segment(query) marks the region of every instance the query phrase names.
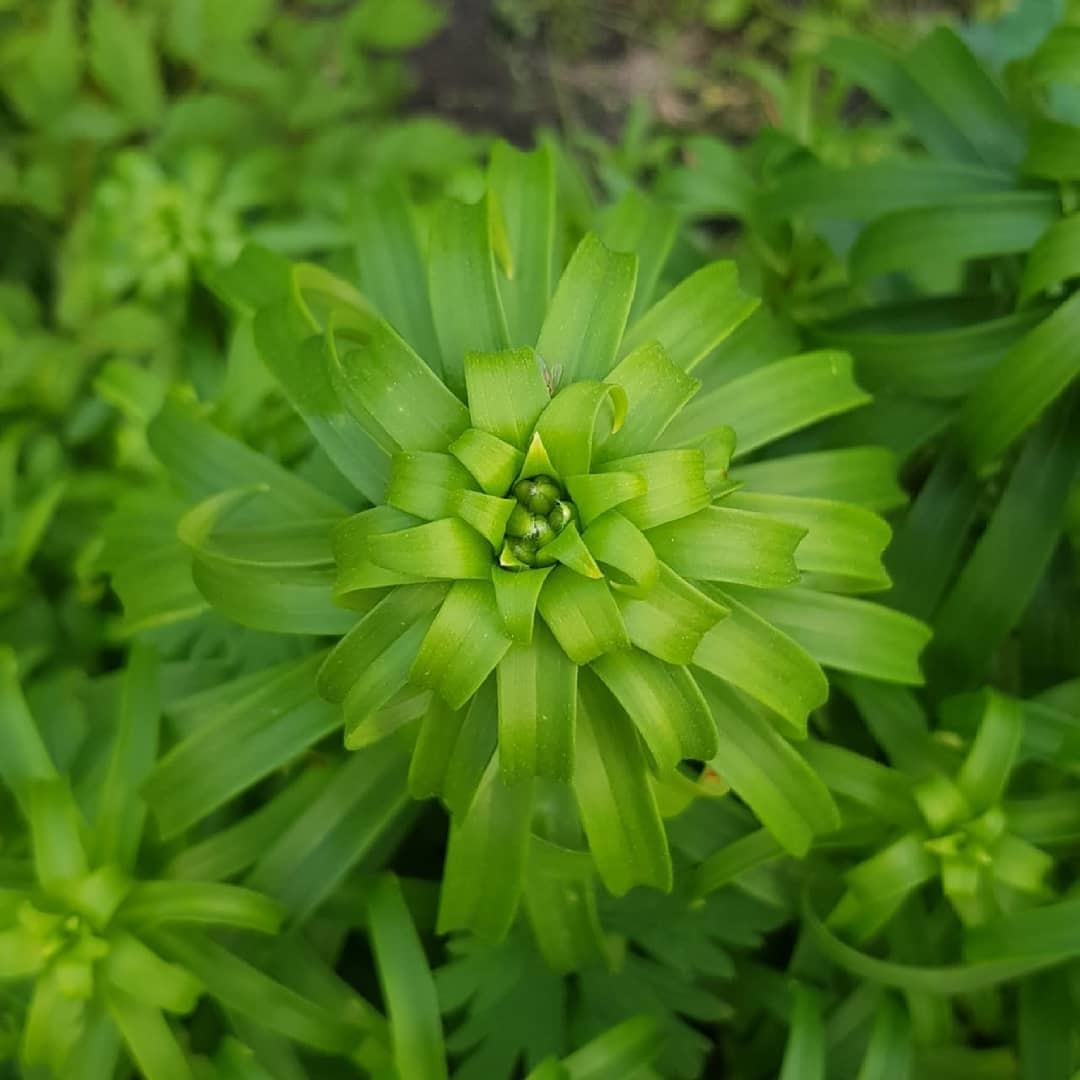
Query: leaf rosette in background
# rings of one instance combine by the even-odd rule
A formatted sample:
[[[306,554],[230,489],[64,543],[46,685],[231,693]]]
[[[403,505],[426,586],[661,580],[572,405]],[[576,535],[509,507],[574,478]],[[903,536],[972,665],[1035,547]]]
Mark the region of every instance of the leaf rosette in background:
[[[493,157],[486,197],[474,205],[446,202],[427,213],[425,237],[401,196],[384,193],[357,206],[361,293],[328,273],[249,249],[223,283],[252,308],[261,354],[322,449],[323,469],[313,480],[294,475],[215,430],[189,406],[170,401],[150,429],[151,443],[188,492],[206,496],[179,524],[200,593],[218,612],[257,630],[340,638],[318,670],[318,692],[341,705],[347,747],[360,750],[393,735],[411,744],[410,792],[442,799],[453,816],[439,925],[501,936],[514,918],[528,864],[550,856],[572,878],[586,848],[605,887],[617,895],[640,883],[670,890],[673,874],[660,808],[725,784],[746,802],[784,848],[799,855],[838,823],[833,798],[789,741],[805,739],[809,714],[828,697],[823,666],[916,685],[925,627],[863,597],[890,584],[879,560],[890,529],[868,506],[888,505],[896,490],[885,453],[862,448],[746,465],[776,438],[866,403],[845,354],[827,351],[724,369],[723,349],[756,308],[727,262],[709,264],[654,299],[672,238],[640,200],[627,200],[604,225],[608,243],[589,233],[578,243],[552,287],[558,249],[552,160],[545,150],[526,155],[503,147]]]

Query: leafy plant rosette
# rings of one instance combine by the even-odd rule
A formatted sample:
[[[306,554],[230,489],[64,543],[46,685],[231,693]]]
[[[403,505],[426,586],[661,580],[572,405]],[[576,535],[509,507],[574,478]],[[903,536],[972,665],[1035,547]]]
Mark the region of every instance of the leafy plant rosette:
[[[341,706],[347,747],[358,750],[393,734],[411,742],[410,793],[441,798],[453,815],[439,925],[500,937],[514,919],[528,862],[550,855],[569,878],[587,847],[603,885],[617,895],[638,884],[671,889],[673,872],[660,807],[723,782],[747,804],[787,850],[799,854],[839,821],[830,793],[788,741],[805,738],[808,715],[828,697],[822,664],[900,683],[919,683],[918,654],[928,635],[921,623],[863,598],[890,583],[879,561],[890,529],[873,511],[829,496],[854,489],[873,504],[895,485],[877,450],[863,448],[745,467],[739,463],[783,435],[865,403],[844,353],[824,351],[751,366],[734,378],[712,354],[754,309],[729,263],[710,263],[653,300],[671,240],[649,238],[647,212],[630,218],[617,251],[590,234],[579,241],[552,290],[556,227],[552,160],[546,150],[524,155],[503,146],[493,155],[487,195],[477,204],[443,203],[426,220],[426,245],[410,207],[390,192],[380,196],[380,214],[364,216],[358,251],[363,294],[323,271],[249,249],[225,283],[255,311],[254,333],[264,359],[319,443],[321,468],[296,476],[220,434],[183,403],[170,402],[150,430],[151,442],[189,490],[210,494],[179,523],[202,597],[233,620],[265,631],[340,637],[318,670],[318,693]]]

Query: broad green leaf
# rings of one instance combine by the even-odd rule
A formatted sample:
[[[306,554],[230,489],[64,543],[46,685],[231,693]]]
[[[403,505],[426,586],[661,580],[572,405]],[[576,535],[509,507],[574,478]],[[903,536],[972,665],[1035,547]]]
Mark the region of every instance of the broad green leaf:
[[[215,925],[243,929],[266,934],[276,934],[281,927],[282,911],[277,902],[253,890],[226,883],[163,880],[136,882],[118,911],[117,918],[125,925],[140,929],[149,929],[170,923]]]
[[[876,1016],[867,1048],[856,1080],[910,1080],[914,1054],[911,1021],[903,1008],[891,994],[879,999]]]
[[[790,524],[807,530],[794,551],[794,561],[804,585],[833,591],[856,593],[887,589],[891,583],[880,559],[891,537],[891,529],[883,519],[871,511],[844,503],[789,495],[764,495],[736,492],[724,500],[723,507],[733,512],[745,511]]]
[[[647,490],[647,481],[638,473],[624,472],[622,473],[586,474],[564,477],[564,483],[583,524],[588,525],[611,509],[644,494]]]
[[[339,517],[345,509],[338,501],[264,456],[226,435],[201,417],[193,407],[169,399],[148,429],[147,436],[151,447],[177,483],[192,497],[204,498],[229,489],[249,488],[258,485],[266,485],[266,503],[291,519]]]
[[[977,733],[956,778],[957,784],[974,811],[982,811],[999,803],[1004,793],[1019,751],[1023,733],[1023,714],[1018,702],[992,691],[985,691],[985,703]]]
[[[862,599],[838,596],[797,588],[765,592],[732,586],[732,595],[795,640],[816,660],[824,666],[887,681],[920,686],[924,680],[917,659],[931,637],[929,627],[911,617]],[[720,632],[730,619],[718,626]]]
[[[499,729],[499,761],[503,776],[509,784],[533,775],[568,780],[573,776],[574,734],[576,721],[578,668],[565,654],[542,623],[528,644],[514,643],[497,666]]]
[[[801,495],[811,498],[826,499],[855,504],[880,513],[900,507],[907,501],[907,496],[897,482],[898,461],[895,454],[882,447],[868,446],[804,453],[742,465],[732,471],[731,480],[744,485],[748,492],[784,495]]]
[[[369,555],[374,562],[383,568],[418,577],[488,580],[493,562],[491,546],[479,533],[458,518],[449,518],[386,534],[370,535],[367,541]]]
[[[599,579],[604,576],[592,555],[590,550],[585,544],[575,523],[570,522],[557,537],[544,545],[541,555],[544,560],[554,560],[588,578]]]
[[[464,376],[467,389],[468,405],[473,427],[490,434],[520,450],[526,448],[537,421],[549,403],[550,396],[541,365],[535,352],[526,347],[494,353],[466,352],[464,359]]]
[[[869,401],[869,397],[853,382],[851,357],[841,352],[826,350],[804,354],[769,364],[713,390],[699,394],[672,423],[662,441],[667,445],[677,445],[691,442],[712,430],[721,422],[735,429],[737,440],[736,456],[741,456],[759,447],[823,419],[855,408]]]
[[[630,188],[600,217],[599,238],[612,250],[619,253],[634,253],[638,259],[638,272],[634,297],[629,316],[630,325],[651,305],[663,269],[675,239],[678,222],[678,215],[670,208],[649,200],[636,189]]]
[[[645,493],[619,505],[619,513],[640,529],[650,530],[696,513],[708,506],[712,498],[706,482],[704,452],[696,448],[663,450],[612,460],[597,466],[596,471],[601,474],[630,472],[642,477],[646,485]]]
[[[85,1010],[85,1002],[67,993],[62,981],[62,972],[57,965],[42,974],[34,981],[22,1029],[19,1052],[19,1063],[25,1073],[46,1068],[55,1075],[64,1075],[68,1070],[77,1041]],[[191,1080],[185,1074],[182,1080]]]
[[[64,889],[86,874],[88,869],[87,858],[81,835],[84,825],[66,778],[34,779],[27,786],[27,813],[31,834],[35,876],[45,893],[62,895]]]
[[[637,256],[612,252],[594,233],[588,233],[579,244],[562,275],[552,298],[535,348],[557,385],[569,386],[582,380],[603,380],[613,368],[633,298],[637,274]]]
[[[826,1034],[821,997],[817,991],[796,984],[793,994],[793,1005],[790,1018],[790,1028],[780,1073],[779,1080],[826,1080]]]
[[[145,1004],[171,1012],[185,1014],[192,1010],[204,989],[200,981],[182,968],[164,961],[138,939],[129,934],[122,932],[110,934],[108,953],[101,965],[102,973],[109,984],[126,993],[139,997]]]
[[[716,729],[704,696],[687,668],[672,666],[640,650],[633,649],[610,652],[594,660],[591,667],[619,702],[630,717],[645,743],[659,773],[669,773],[683,759],[706,760],[716,754],[717,740]]]
[[[379,51],[407,50],[419,45],[436,33],[446,22],[446,14],[441,7],[430,0],[363,0],[351,8],[347,24],[347,31],[358,44]]]
[[[724,680],[763,704],[784,720],[789,730],[796,735],[805,735],[807,717],[811,711],[824,703],[828,695],[828,684],[820,667],[802,646],[742,604],[732,600],[727,594],[716,592],[716,596],[729,613],[704,635],[693,657],[694,665]]]
[[[785,852],[772,833],[765,829],[759,829],[735,840],[708,857],[696,870],[694,893],[696,898],[701,898],[721,888],[756,867],[781,857]]]
[[[106,994],[109,1014],[115,1022],[132,1057],[146,1080],[194,1080],[195,1075],[177,1037],[158,1008],[117,988],[112,988]]]
[[[643,453],[650,449],[672,420],[700,388],[700,382],[689,376],[669,359],[663,347],[657,342],[647,342],[627,355],[604,380],[622,387],[628,400],[627,418],[621,429],[606,439],[597,450],[598,461]]]
[[[53,779],[57,775],[55,767],[27,706],[19,685],[15,655],[8,646],[0,646],[0,773],[5,785],[16,798],[25,813],[28,808],[27,786],[31,781]]]
[[[1009,172],[978,165],[953,163],[948,161],[891,159],[886,161],[854,164],[838,167],[815,163],[800,164],[783,172],[776,183],[762,194],[758,208],[768,218],[787,218],[803,216],[815,221],[834,219],[865,221],[899,211],[998,192],[1010,192],[1016,181]]]
[[[241,680],[242,691],[236,695],[202,711],[200,727],[166,753],[159,761],[142,790],[164,838],[174,836],[274,770],[287,763],[340,724],[340,712],[317,697],[313,680],[324,656],[317,654],[263,670],[249,680]]]
[[[411,208],[400,185],[387,184],[374,191],[366,190],[355,193],[351,206],[352,225],[356,241],[355,249],[361,287],[380,312],[436,374],[442,374],[441,358],[430,305],[423,259]]]
[[[672,886],[672,866],[664,828],[647,775],[644,754],[631,723],[610,693],[593,676],[582,674],[577,729],[577,759],[573,783],[583,827],[604,886],[617,897],[623,895],[635,885],[648,885],[667,891]]]
[[[245,883],[275,898],[285,908],[290,923],[303,925],[323,905],[356,866],[391,842],[409,820],[410,801],[405,788],[406,759],[402,749],[389,739],[346,758],[326,771],[319,791],[258,854]]]
[[[1048,1080],[1068,1080],[1074,1074],[1073,1023],[1068,968],[1062,967],[1030,976],[1020,983],[1018,1038],[1022,1075],[1044,1078]]]
[[[640,1015],[627,1020],[597,1036],[565,1058],[561,1063],[568,1080],[623,1080],[628,1077],[639,1075],[639,1070],[648,1069],[664,1048],[665,1036],[655,1017]]]
[[[392,459],[390,479],[386,494],[386,503],[408,514],[429,521],[452,516],[456,511],[460,493],[474,488],[474,481],[468,470],[454,457],[449,454],[426,451],[396,453]]]
[[[507,934],[518,908],[528,842],[532,802],[532,783],[524,782],[510,785],[503,778],[497,761],[493,760],[488,767],[475,798],[463,818],[452,821],[442,885],[438,922],[439,933],[467,928],[486,941],[498,941]]]
[[[671,363],[687,372],[692,370],[751,314],[761,301],[744,294],[739,286],[737,270],[733,262],[724,261],[709,264],[688,277],[664,296],[632,325],[624,338],[620,352],[624,356],[651,342],[659,342]]]
[[[423,948],[396,877],[386,873],[376,882],[369,901],[368,918],[376,968],[391,1027],[396,1067],[403,1076],[415,1076],[439,1080],[448,1076],[436,990]]]
[[[657,580],[660,564],[650,543],[639,529],[616,511],[609,511],[591,524],[582,538],[596,562],[605,569],[605,573],[620,589],[622,596],[646,596]]]
[[[1076,918],[1080,912],[1080,900],[1070,898],[1039,907],[1008,913],[982,927],[968,931],[964,951],[966,959],[971,963],[1002,964],[1011,962],[1042,961],[1038,966],[1057,964],[1076,956],[1080,948],[1080,921]]]
[[[1080,273],[1080,214],[1073,214],[1056,222],[1039,238],[1028,253],[1020,289],[1020,301],[1028,301],[1041,292],[1052,292],[1056,286],[1076,278]]]
[[[858,280],[899,271],[919,269],[926,257],[926,236],[934,237],[934,263],[962,263],[968,260],[1026,252],[1059,215],[1059,205],[1051,192],[1013,192],[968,197],[961,202],[898,211],[877,219],[861,232],[849,256],[852,275]]]
[[[89,65],[97,83],[139,127],[149,127],[158,119],[165,104],[161,73],[152,35],[152,23],[148,13],[136,12],[112,0],[94,0],[90,8],[88,27],[89,41]]]
[[[551,573],[552,567],[516,572],[494,567],[492,571],[492,582],[494,586],[496,603],[503,620],[504,629],[511,639],[519,644],[528,645],[533,638],[535,615],[539,595],[547,576]]]
[[[246,961],[210,939],[192,931],[182,934],[166,930],[157,930],[147,937],[150,944],[185,967],[202,980],[210,994],[223,1006],[255,1021],[260,1025],[312,1048],[330,1054],[349,1053],[358,1048],[363,1032],[353,1021],[345,1019],[274,980]]]
[[[588,473],[592,464],[593,445],[596,430],[602,422],[605,429],[616,433],[622,426],[626,415],[627,401],[622,388],[614,384],[580,381],[565,387],[553,397],[537,420],[535,427],[536,436],[542,443],[557,476],[564,477]]]
[[[958,431],[973,467],[978,471],[988,465],[1012,444],[1069,385],[1080,373],[1080,350],[1076,346],[1080,325],[1080,296],[1068,300],[1021,340],[1005,355],[966,401],[958,416]]]
[[[1080,129],[1073,124],[1040,117],[1033,125],[1028,141],[1027,152],[1020,172],[1031,176],[1068,183],[1080,175]]]
[[[454,710],[463,707],[495,668],[511,644],[495,601],[493,586],[487,582],[458,581],[453,585],[423,640],[410,671],[410,679],[414,684],[435,690]]]
[[[701,686],[710,706],[719,734],[719,749],[709,764],[748,806],[788,852],[800,856],[806,853],[815,835],[827,834],[840,826],[840,816],[828,790],[807,763],[756,709],[714,676],[704,673],[701,677]]]
[[[752,507],[748,509],[729,509],[727,504],[710,508],[650,530],[645,534],[660,559],[678,573],[689,578],[733,582],[764,588],[788,585],[799,579],[797,553],[807,534],[804,524],[768,515],[753,505],[754,496],[748,496]]]
[[[340,522],[330,530],[330,538],[336,570],[333,592],[333,597],[346,603],[353,599],[350,594],[361,593],[365,590],[421,582],[421,578],[384,568],[373,561],[369,550],[368,541],[371,536],[390,534],[421,524],[421,519],[384,505],[365,510]]]
[[[95,863],[116,864],[128,871],[133,868],[142,833],[147,808],[137,792],[153,768],[157,757],[160,714],[159,671],[157,654],[137,645],[131,652],[125,676],[116,728],[94,824],[92,853]]]
[[[489,229],[489,206],[487,198],[471,206],[448,199],[437,206],[432,216],[427,261],[431,305],[442,354],[444,379],[452,391],[460,397],[465,391],[464,365],[466,353],[470,351],[496,353],[510,346],[506,320],[498,290]]]
[[[449,451],[467,467],[485,493],[499,497],[509,492],[514,481],[519,476],[525,457],[520,451],[492,435],[474,428],[470,428],[450,445]]]
[[[560,566],[555,569],[541,589],[538,604],[540,614],[567,656],[576,664],[586,664],[612,649],[629,646],[629,639],[617,606],[606,581],[585,578],[569,568]]]
[[[356,333],[348,343],[355,346],[340,357],[336,377],[401,449],[443,451],[469,426],[469,412],[432,370],[388,324],[374,321],[363,335]]]
[[[550,147],[543,145],[525,154],[500,141],[492,149],[488,178],[496,212],[500,214],[505,227],[510,263],[497,278],[511,343],[530,344],[538,339],[550,295],[555,227],[555,177],[554,160]]]
[[[950,684],[972,683],[981,677],[999,644],[1019,620],[1047,566],[1061,534],[1066,494],[1075,477],[1080,453],[1080,429],[1076,402],[1065,401],[1041,423],[1026,445],[975,549],[954,581],[935,619],[935,639],[930,655],[932,665]]]
[[[814,739],[809,739],[800,746],[800,751],[830,790],[870,811],[877,817],[904,827],[917,827],[922,820],[911,798],[910,778],[860,753]]]
[[[692,663],[703,638],[728,612],[724,607],[683,579],[666,565],[660,564],[658,581],[640,597],[618,592],[616,599],[631,642],[636,646],[668,663],[683,666]]]

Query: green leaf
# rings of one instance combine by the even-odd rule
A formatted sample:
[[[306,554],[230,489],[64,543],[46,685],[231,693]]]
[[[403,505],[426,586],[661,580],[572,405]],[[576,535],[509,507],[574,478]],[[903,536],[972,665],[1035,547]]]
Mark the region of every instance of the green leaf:
[[[737,457],[823,419],[855,408],[868,402],[870,397],[854,383],[850,355],[825,349],[774,362],[740,377],[717,389],[699,394],[672,423],[662,441],[667,445],[687,443],[715,429],[718,419],[735,429],[737,439]]]
[[[64,889],[86,874],[88,870],[87,858],[81,837],[83,823],[67,779],[54,778],[31,780],[27,787],[27,813],[31,833],[35,876],[45,893],[62,895]]]
[[[190,1012],[203,992],[203,984],[184,969],[163,960],[135,937],[122,932],[110,934],[108,953],[100,967],[108,984],[126,993],[137,996],[150,1006],[181,1014]]]
[[[672,867],[665,831],[648,778],[644,755],[632,725],[610,693],[593,677],[584,672],[581,678],[576,747],[577,755],[573,784],[589,846],[605,888],[619,897],[639,883],[668,891],[672,884]]]
[[[394,740],[385,740],[324,769],[323,783],[315,796],[259,853],[247,879],[248,885],[275,897],[286,910],[291,925],[303,925],[325,904],[355,867],[394,841],[409,820],[410,802],[405,788],[406,756]]]
[[[689,376],[669,359],[663,347],[658,342],[648,342],[628,354],[610,373],[605,381],[622,387],[628,400],[627,419],[619,430],[604,441],[597,452],[597,460],[606,461],[619,457],[643,453],[649,450],[675,417],[700,388],[700,382]]]
[[[336,376],[381,428],[401,449],[443,451],[469,426],[469,412],[432,370],[388,324],[376,321],[362,333],[351,334],[350,343],[357,345],[340,358]]]
[[[910,1080],[914,1051],[910,1018],[892,995],[886,995],[879,1000],[869,1043],[856,1080]]]
[[[287,516],[286,520],[339,517],[346,510],[338,501],[269,459],[228,436],[200,417],[195,408],[168,399],[161,411],[148,428],[147,435],[151,447],[177,483],[193,498],[205,498],[223,491],[266,485],[266,505]]]
[[[744,321],[753,313],[760,301],[747,295],[739,288],[737,269],[732,261],[710,263],[679,283],[631,326],[625,337],[620,351],[624,356],[651,342],[659,342],[671,363],[685,371],[691,371]]]
[[[1027,977],[1019,985],[1019,1027],[1018,1036],[1022,1075],[1040,1077],[1046,1080],[1068,1080],[1073,1074],[1072,1011],[1068,970],[1064,967]]]
[[[1080,276],[1080,214],[1073,214],[1058,221],[1045,231],[1028,253],[1020,289],[1020,302],[1028,301],[1041,292],[1053,291],[1056,286]]]
[[[804,529],[805,534],[794,551],[794,560],[803,584],[826,590],[855,593],[887,589],[891,583],[880,559],[891,537],[891,529],[885,521],[873,512],[846,503],[783,495],[763,495],[735,492],[724,500],[723,506],[734,512],[744,511],[757,514]]]
[[[907,496],[896,480],[899,464],[895,454],[882,447],[868,446],[811,452],[742,465],[731,472],[731,479],[754,493],[795,495],[855,504],[880,513],[900,507],[907,501]]]
[[[158,659],[155,653],[136,645],[130,656],[124,682],[117,725],[95,819],[92,855],[96,864],[113,863],[128,871],[133,868],[142,833],[147,808],[137,792],[153,768],[157,757],[160,711]]]
[[[617,606],[606,581],[585,578],[569,568],[560,566],[555,569],[541,590],[538,603],[540,614],[567,656],[576,664],[587,664],[606,652],[629,645],[629,640]]]
[[[973,468],[979,470],[989,464],[1011,445],[1069,385],[1080,373],[1080,350],[1075,347],[1080,327],[1080,295],[1069,299],[1015,345],[997,364],[964,404],[958,416],[958,430]]]
[[[511,645],[495,600],[494,587],[488,582],[457,581],[451,588],[424,639],[410,671],[410,679],[414,684],[435,690],[454,710],[463,707],[496,667]]]
[[[495,353],[465,352],[464,373],[467,390],[469,409],[473,427],[491,434],[520,450],[525,450],[539,417],[551,401],[538,356],[531,348],[523,347]]]
[[[644,596],[652,589],[658,577],[659,563],[651,545],[642,532],[619,513],[610,510],[591,524],[582,538],[596,562],[603,567],[613,583],[618,584],[621,594],[628,596]]]
[[[917,658],[931,637],[929,628],[911,617],[865,600],[819,593],[800,588],[790,588],[766,593],[732,586],[732,594],[756,613],[788,634],[822,665],[886,681],[921,686],[923,679]]]
[[[780,1074],[778,1080],[826,1080],[826,1035],[822,1004],[819,994],[813,990],[796,984],[793,993],[793,1005],[790,1018],[790,1029]]]
[[[319,699],[314,691],[314,679],[324,656],[320,653],[281,664],[226,685],[227,693],[199,709],[200,723],[196,730],[166,753],[159,761],[143,789],[163,839],[174,836],[274,770],[285,764],[340,725],[339,711]]]
[[[511,342],[534,343],[539,335],[550,295],[555,229],[556,194],[554,160],[550,147],[545,144],[526,154],[499,140],[492,149],[488,180],[495,207],[505,227],[510,264],[497,279]]]
[[[968,932],[964,950],[966,959],[973,964],[1031,963],[1031,969],[1061,963],[1077,955],[1080,950],[1080,900],[1070,898],[1047,905],[1008,913],[983,926]]]
[[[379,878],[370,894],[368,918],[377,973],[390,1022],[396,1066],[401,1075],[436,1079],[448,1077],[436,989],[421,943],[396,877],[388,873]]]
[[[1072,124],[1046,118],[1039,118],[1033,125],[1028,142],[1027,153],[1021,168],[1022,174],[1068,183],[1080,175],[1080,129]]]
[[[597,1036],[565,1058],[562,1063],[567,1080],[623,1080],[628,1077],[639,1075],[639,1070],[647,1069],[661,1053],[666,1038],[656,1017],[641,1015],[629,1019]]]
[[[703,898],[735,880],[744,873],[784,855],[784,850],[770,831],[760,828],[733,841],[711,855],[696,869],[694,893],[695,898]]]
[[[670,665],[640,650],[633,649],[606,653],[592,662],[591,668],[606,685],[632,720],[645,743],[659,773],[669,773],[684,759],[707,760],[717,752],[716,728],[704,697],[688,669]]]
[[[716,592],[717,599],[728,609],[728,614],[703,636],[693,658],[694,665],[726,681],[765,705],[784,720],[794,735],[805,735],[807,717],[811,711],[824,703],[828,695],[828,684],[820,667],[802,646],[748,608],[733,600],[725,593]]]
[[[957,575],[936,619],[936,634],[929,658],[932,671],[951,684],[972,683],[981,678],[998,645],[1019,620],[1047,566],[1061,535],[1066,497],[1080,459],[1080,427],[1076,402],[1065,401],[1042,422],[1025,446],[994,511],[965,566]]]
[[[84,1000],[70,996],[63,985],[61,968],[54,966],[37,978],[34,982],[23,1026],[20,1050],[20,1064],[24,1072],[30,1072],[36,1067],[45,1067],[55,1075],[62,1075],[67,1072],[77,1045],[78,1035],[84,1019],[86,1004]]]
[[[625,395],[620,387],[613,384],[579,381],[563,388],[552,398],[536,422],[535,435],[541,442],[557,475],[563,477],[588,473],[592,464],[594,435],[601,419],[601,411],[610,406],[610,431],[618,431],[625,419],[627,404]],[[606,426],[608,413],[604,411],[604,420]]]
[[[563,482],[585,526],[611,509],[644,494],[647,490],[647,482],[643,476],[630,472],[567,476]]]
[[[507,934],[518,908],[528,842],[532,803],[532,784],[525,782],[510,785],[502,777],[498,762],[493,760],[488,767],[475,798],[462,820],[452,820],[442,885],[438,922],[438,933],[467,928],[486,941],[499,941]]]
[[[334,526],[330,532],[331,545],[337,569],[333,591],[334,598],[348,605],[354,598],[352,594],[388,586],[417,583],[423,579],[375,565],[367,543],[371,536],[395,533],[421,523],[420,519],[388,506],[378,506],[352,516]]]
[[[622,593],[615,596],[631,641],[634,645],[668,663],[683,666],[692,663],[705,634],[727,615],[727,609],[683,579],[668,567],[660,563],[658,580],[655,585],[639,597]]]
[[[789,585],[799,579],[796,553],[808,530],[801,524],[783,520],[752,509],[730,509],[725,506],[709,507],[689,516],[649,530],[646,535],[660,559],[676,572],[689,578],[735,582],[761,588]]]
[[[1019,752],[1023,733],[1024,719],[1019,703],[992,691],[985,691],[985,704],[977,733],[955,781],[974,811],[982,811],[998,804],[1003,796]]]
[[[520,451],[492,435],[471,427],[451,444],[449,449],[469,470],[485,493],[495,496],[505,495],[521,472],[525,457]]]
[[[959,264],[968,260],[1026,252],[1059,215],[1059,203],[1051,192],[1011,192],[965,197],[964,201],[899,211],[877,219],[861,232],[849,256],[852,278],[862,280],[889,273],[921,268],[926,256],[925,237],[934,236],[934,259],[937,264]]]
[[[0,775],[5,785],[15,796],[24,813],[28,812],[28,800],[27,787],[32,781],[52,779],[57,776],[56,769],[26,704],[19,685],[15,653],[5,645],[0,647]]]
[[[386,503],[406,513],[428,521],[452,516],[456,512],[461,492],[475,489],[473,479],[467,468],[449,454],[426,451],[396,453],[392,459],[390,480],[386,495]]]
[[[396,532],[369,536],[367,541],[370,558],[381,567],[417,577],[488,580],[493,563],[492,551],[488,542],[476,531],[458,518],[448,518]]]
[[[503,776],[509,784],[533,775],[568,781],[573,776],[574,734],[576,721],[578,668],[569,659],[542,623],[536,630],[529,644],[513,644],[499,663],[497,673],[499,728],[499,760]]]
[[[351,10],[347,23],[347,29],[352,39],[360,45],[383,51],[395,51],[411,49],[421,44],[437,32],[446,23],[446,15],[442,8],[428,0],[363,0]]]
[[[147,128],[159,118],[164,106],[164,94],[157,56],[152,37],[152,23],[148,15],[134,12],[112,0],[94,0],[90,10],[88,26],[89,42],[89,65],[97,83],[136,124]]]
[[[579,244],[559,281],[542,326],[536,348],[543,362],[552,373],[557,384],[571,386],[579,381],[604,379],[613,368],[634,294],[637,275],[637,256],[612,252],[594,233],[588,233]],[[570,472],[581,472],[585,469],[571,469]]]
[[[470,351],[497,353],[510,346],[505,316],[497,287],[489,228],[490,209],[486,198],[471,206],[448,199],[436,207],[432,216],[428,255],[428,280],[433,314],[442,354],[444,379],[452,391],[460,397],[465,393],[464,365],[466,353]]]
[[[118,911],[117,918],[126,925],[143,931],[171,923],[216,925],[248,930],[266,934],[276,934],[281,927],[282,911],[277,902],[253,890],[229,884],[208,882],[160,880],[136,882]]]
[[[599,238],[612,250],[619,253],[634,253],[638,258],[638,272],[634,297],[629,316],[629,324],[633,324],[652,302],[659,280],[675,239],[679,216],[670,208],[648,199],[636,189],[630,188],[600,217]]]
[[[704,451],[697,449],[657,450],[627,458],[616,459],[596,466],[599,474],[630,472],[641,476],[646,484],[646,493],[620,505],[620,514],[640,529],[649,530],[703,510],[711,502],[712,496],[706,483]]]
[[[553,567],[518,572],[508,571],[497,567],[492,569],[492,582],[494,586],[496,603],[503,620],[504,629],[513,641],[527,646],[533,638],[534,617],[540,592]]]
[[[354,193],[351,204],[351,220],[356,241],[355,250],[361,286],[376,308],[436,374],[442,374],[441,360],[428,293],[423,257],[411,206],[400,184],[386,184],[376,190],[359,190]]]
[[[714,676],[703,673],[700,684],[711,708],[714,721],[719,731],[719,750],[709,764],[723,778],[788,852],[800,856],[806,853],[815,835],[827,834],[840,826],[840,816],[828,790],[807,763],[756,709]]]
[[[331,1054],[352,1053],[359,1045],[363,1032],[353,1021],[343,1019],[326,1008],[277,982],[227,949],[194,931],[187,931],[182,935],[172,931],[158,930],[147,938],[158,950],[181,964],[202,980],[210,994],[226,1008],[250,1018],[263,1027],[320,1051]]]
[[[158,1009],[118,989],[110,989],[107,994],[108,1011],[121,1033],[125,1044],[143,1076],[148,1080],[194,1080],[195,1075],[175,1034]]]

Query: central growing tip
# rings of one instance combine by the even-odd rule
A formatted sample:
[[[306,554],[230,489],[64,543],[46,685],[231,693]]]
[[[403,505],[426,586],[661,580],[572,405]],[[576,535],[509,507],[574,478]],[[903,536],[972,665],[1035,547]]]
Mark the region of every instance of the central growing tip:
[[[503,564],[509,568],[525,569],[551,565],[556,561],[554,556],[544,550],[578,515],[561,484],[549,475],[540,475],[519,480],[512,490],[517,503],[507,522]]]

